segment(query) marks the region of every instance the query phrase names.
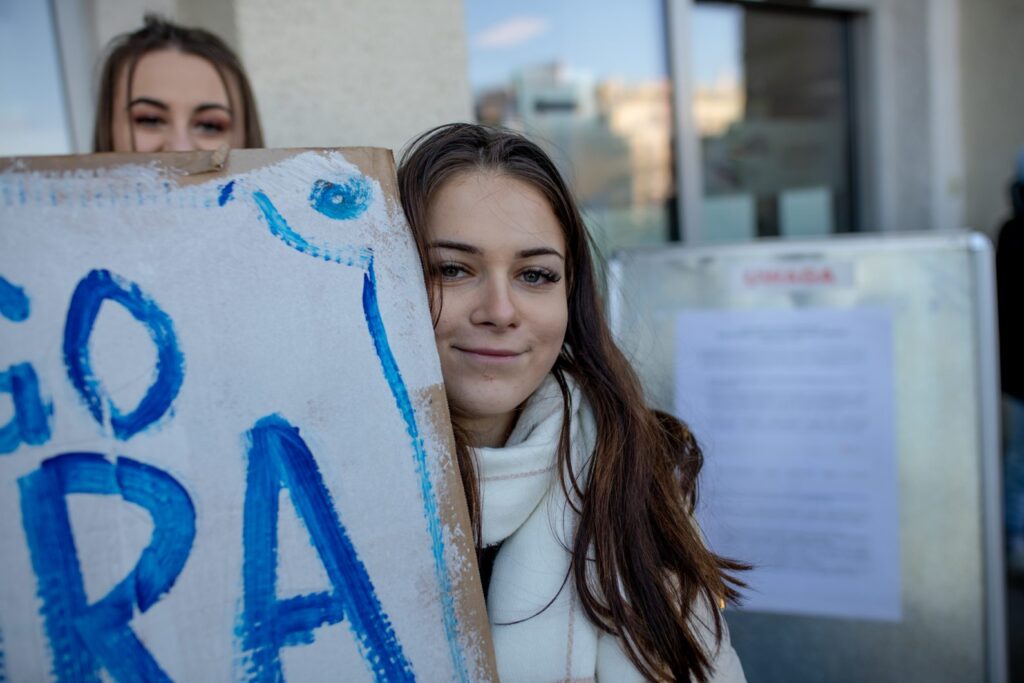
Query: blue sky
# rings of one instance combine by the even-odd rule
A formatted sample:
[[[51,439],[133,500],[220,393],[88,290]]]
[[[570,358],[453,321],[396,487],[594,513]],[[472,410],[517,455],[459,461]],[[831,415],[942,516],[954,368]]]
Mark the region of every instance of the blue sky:
[[[603,0],[522,0],[514,2],[495,2],[491,0],[465,0],[470,56],[470,82],[473,89],[504,84],[511,70],[520,66],[560,61],[568,66],[589,71],[599,78],[617,76],[630,80],[652,80],[667,75],[667,61],[662,30],[661,3],[655,0],[632,0],[628,3]]]
[[[559,61],[571,67],[588,71],[598,78],[618,77],[633,81],[647,81],[666,77],[668,68],[662,3],[657,0],[518,0],[514,2],[497,2],[493,0],[465,0],[470,59],[470,83],[474,90],[504,84],[513,70],[525,66]],[[739,54],[740,8],[716,5],[704,5],[696,8],[693,17],[693,42],[694,67],[699,81],[712,81],[726,72],[736,70]]]
[[[692,15],[691,50],[695,80],[698,85],[709,85],[722,78],[739,77],[742,69],[741,36],[742,28],[742,8],[734,6],[708,4],[696,7]]]

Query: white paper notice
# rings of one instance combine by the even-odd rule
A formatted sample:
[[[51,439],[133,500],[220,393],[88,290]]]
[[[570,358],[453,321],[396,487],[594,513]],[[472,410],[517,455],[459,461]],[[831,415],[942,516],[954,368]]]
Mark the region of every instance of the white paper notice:
[[[867,308],[847,310],[725,311],[682,311],[677,318],[676,412],[691,425],[705,451],[699,518],[710,545],[717,553],[755,564],[755,569],[742,577],[751,587],[744,592],[745,610],[896,621],[901,618],[898,491],[895,439],[892,321],[888,310]]]

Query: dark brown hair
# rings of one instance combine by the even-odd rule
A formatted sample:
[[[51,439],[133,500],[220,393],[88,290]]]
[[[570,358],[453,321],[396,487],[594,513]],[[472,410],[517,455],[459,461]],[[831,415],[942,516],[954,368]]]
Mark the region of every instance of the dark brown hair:
[[[114,97],[118,80],[127,69],[129,89],[136,64],[141,57],[150,52],[165,49],[173,49],[205,59],[215,68],[223,83],[232,110],[241,115],[244,126],[244,146],[250,148],[263,147],[263,135],[254,95],[239,58],[219,37],[205,30],[180,26],[153,14],[147,14],[144,19],[144,26],[135,32],[123,34],[113,39],[107,48],[107,53],[101,69],[93,141],[93,152],[113,152],[113,131]],[[228,84],[233,82],[237,87],[241,102],[232,102],[232,90]]]
[[[630,659],[648,679],[707,680],[712,674],[711,657],[697,630],[704,627],[712,629],[718,644],[723,628],[718,606],[720,599],[735,602],[742,583],[732,575],[748,566],[713,554],[705,545],[693,517],[697,496],[697,479],[704,456],[688,427],[673,416],[648,408],[638,377],[613,340],[603,314],[589,235],[572,196],[551,160],[538,146],[512,131],[470,124],[450,124],[428,131],[410,143],[397,173],[402,204],[417,242],[432,298],[439,292],[429,266],[425,232],[430,203],[444,185],[459,175],[480,171],[504,174],[527,183],[545,195],[563,230],[566,239],[569,319],[564,345],[552,371],[562,390],[564,418],[557,456],[563,489],[570,500],[579,497],[579,523],[571,549],[573,582],[588,617],[602,629],[619,637]],[[567,374],[577,382],[593,411],[597,429],[596,447],[585,472],[572,472]],[[456,451],[477,540],[480,522],[479,490],[471,448],[456,428]],[[696,607],[703,600],[714,624],[694,625],[703,612]]]

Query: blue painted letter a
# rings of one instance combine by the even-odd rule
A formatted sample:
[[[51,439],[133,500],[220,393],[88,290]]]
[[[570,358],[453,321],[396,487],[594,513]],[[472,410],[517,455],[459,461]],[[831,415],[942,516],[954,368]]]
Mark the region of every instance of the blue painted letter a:
[[[279,654],[281,647],[312,643],[314,628],[347,620],[366,664],[376,681],[414,681],[414,676],[388,618],[378,600],[368,574],[340,520],[313,456],[296,428],[276,414],[258,420],[249,434],[250,444],[244,515],[244,604],[240,632],[249,662],[249,681],[277,683],[284,680]],[[277,526],[280,490],[285,487],[325,570],[333,591],[277,599]]]

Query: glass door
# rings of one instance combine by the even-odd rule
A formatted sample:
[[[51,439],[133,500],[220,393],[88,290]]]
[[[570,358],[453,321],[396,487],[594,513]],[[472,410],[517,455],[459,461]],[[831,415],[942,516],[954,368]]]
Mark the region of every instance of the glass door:
[[[848,232],[858,229],[855,163],[851,116],[852,83],[850,37],[852,15],[840,12],[723,2],[697,2],[693,8],[690,34],[692,61],[692,116],[699,140],[703,183],[700,211],[700,234],[704,242],[738,241],[770,236],[796,237]]]

